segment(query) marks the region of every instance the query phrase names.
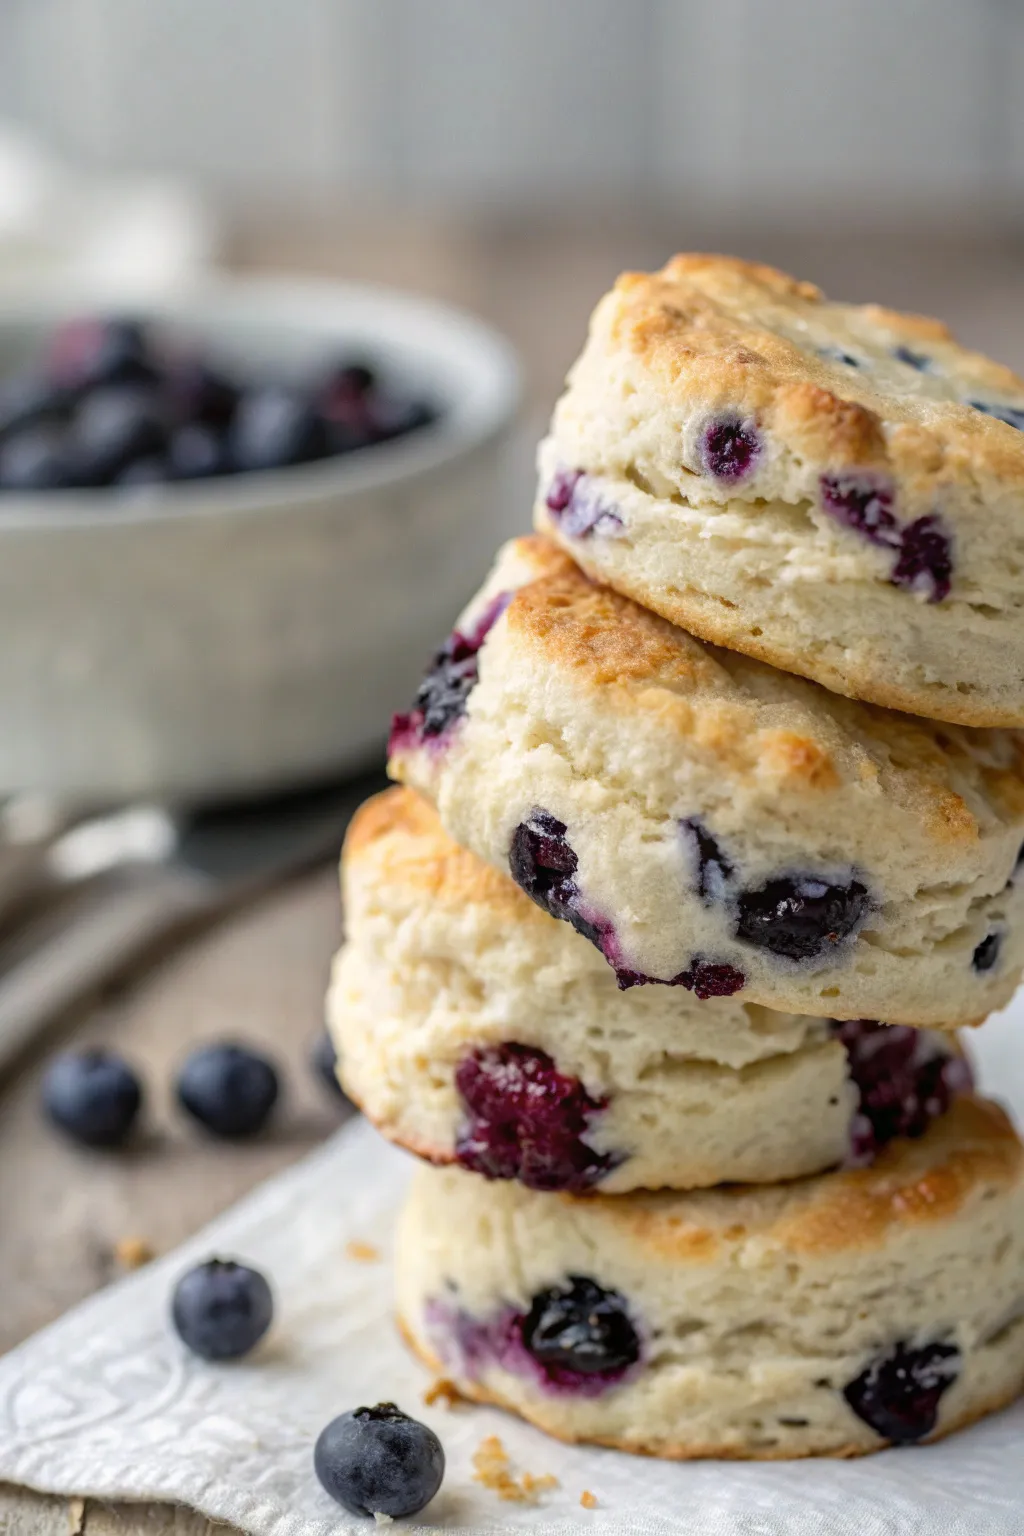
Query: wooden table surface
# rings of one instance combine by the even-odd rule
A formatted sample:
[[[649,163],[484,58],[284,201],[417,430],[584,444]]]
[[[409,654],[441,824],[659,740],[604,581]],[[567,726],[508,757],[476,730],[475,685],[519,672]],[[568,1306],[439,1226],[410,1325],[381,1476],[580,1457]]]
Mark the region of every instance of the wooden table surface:
[[[59,1024],[0,1097],[0,1350],[8,1348],[117,1274],[116,1245],[125,1238],[141,1238],[162,1254],[253,1186],[314,1146],[337,1122],[337,1112],[307,1071],[306,1054],[320,1027],[322,996],[339,920],[334,869],[325,869],[288,886],[161,958],[158,964]],[[942,313],[969,340],[1024,370],[1024,257],[996,240],[960,245],[921,240],[737,235],[688,229],[682,216],[640,217],[620,213],[546,227],[501,223],[473,230],[421,220],[282,221],[241,238],[235,253],[239,265],[298,269],[395,283],[462,303],[497,322],[521,348],[527,366],[527,410],[523,438],[522,485],[528,483],[528,451],[580,339],[592,300],[621,267],[655,264],[678,247],[730,248],[786,264],[843,296],[876,299]],[[147,1137],[130,1155],[87,1155],[62,1143],[43,1125],[37,1106],[40,1065],[58,1038],[112,1043],[141,1065],[151,1092]],[[274,1133],[250,1146],[210,1145],[183,1123],[170,1104],[172,1068],[192,1042],[227,1034],[262,1042],[285,1063],[289,1094]],[[0,1486],[1,1536],[195,1536],[209,1524],[190,1511],[50,1498]]]

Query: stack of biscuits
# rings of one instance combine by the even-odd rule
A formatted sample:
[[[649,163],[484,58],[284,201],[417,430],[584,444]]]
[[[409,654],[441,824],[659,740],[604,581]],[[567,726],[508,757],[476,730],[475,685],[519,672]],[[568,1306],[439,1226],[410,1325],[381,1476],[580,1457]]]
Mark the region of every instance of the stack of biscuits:
[[[1024,382],[921,318],[825,301],[816,289],[770,269],[720,257],[678,256],[659,274],[626,274],[600,303],[541,452],[536,533],[506,546],[392,730],[392,788],[357,815],[342,858],[347,941],[335,965],[328,1010],[345,1089],[383,1133],[423,1159],[400,1227],[399,1320],[411,1346],[466,1397],[503,1405],[555,1435],[668,1457],[850,1455],[936,1438],[1006,1404],[1024,1385],[1024,1152],[1003,1110],[975,1094],[959,1033],[1009,1001],[1024,966],[1024,661]]]

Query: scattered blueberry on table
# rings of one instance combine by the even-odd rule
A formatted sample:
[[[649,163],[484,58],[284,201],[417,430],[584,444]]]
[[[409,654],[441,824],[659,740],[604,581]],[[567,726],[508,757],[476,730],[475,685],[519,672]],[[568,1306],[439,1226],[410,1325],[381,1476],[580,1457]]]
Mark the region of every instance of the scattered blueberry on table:
[[[52,1122],[75,1141],[91,1147],[114,1147],[123,1144],[135,1124],[143,1099],[142,1088],[136,1075],[126,1062],[112,1052],[100,1049],[63,1052],[51,1062],[43,1079],[42,1094],[44,1109]]]
[[[387,385],[368,363],[344,356],[288,379],[253,369],[248,377],[236,376],[189,344],[141,321],[127,318],[73,320],[59,327],[34,363],[0,382],[0,491],[19,492],[105,487],[138,488],[169,482],[186,482],[327,459],[402,437],[435,421],[437,412],[430,403]]]
[[[263,1128],[279,1096],[279,1081],[276,1069],[267,1058],[250,1048],[230,1043],[202,1046],[190,1054],[181,1068],[177,1082],[177,1096],[182,1107],[209,1132],[224,1139],[253,1136]]]
[[[368,1516],[379,1514],[397,1518],[417,1513],[435,1496],[444,1477],[445,1455],[437,1436],[427,1426],[409,1417],[392,1403],[381,1403],[374,1407],[361,1407],[333,1419],[318,1436],[313,1454],[317,1478],[330,1496],[351,1513]]]
[[[326,1028],[316,1039],[310,1053],[310,1065],[315,1076],[327,1089],[331,1095],[347,1104],[351,1103],[343,1089],[336,1072],[337,1056],[333,1042]]]
[[[240,1358],[251,1351],[267,1331],[272,1321],[274,1308],[272,1292],[264,1276],[256,1270],[234,1261],[213,1258],[183,1274],[173,1293],[171,1313],[175,1329],[188,1348],[206,1360],[215,1361]]]

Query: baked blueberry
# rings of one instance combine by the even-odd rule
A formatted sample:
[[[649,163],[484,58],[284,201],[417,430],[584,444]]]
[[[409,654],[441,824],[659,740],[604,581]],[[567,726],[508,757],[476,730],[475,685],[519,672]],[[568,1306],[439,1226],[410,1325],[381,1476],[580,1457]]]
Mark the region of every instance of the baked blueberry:
[[[1017,407],[1009,405],[984,402],[972,399],[964,402],[984,414],[993,417],[1018,430],[1024,430],[1024,407]]]
[[[975,971],[983,973],[993,969],[998,962],[1002,940],[1002,934],[997,931],[988,934],[976,947],[972,956],[972,964]]]
[[[597,484],[580,470],[560,470],[555,475],[547,492],[546,505],[555,520],[567,535],[577,538],[586,538],[598,532],[611,533],[623,526],[619,511],[602,500]]]
[[[954,1384],[960,1368],[960,1353],[957,1346],[935,1342],[917,1348],[901,1341],[888,1353],[875,1359],[859,1376],[845,1387],[843,1394],[854,1413],[885,1439],[897,1445],[919,1441],[935,1430],[941,1397]]]
[[[728,882],[733,872],[733,866],[721,849],[717,841],[697,816],[682,820],[680,826],[689,844],[696,867],[696,885],[702,900],[707,905],[725,900]]]
[[[171,1313],[174,1326],[182,1341],[196,1354],[210,1361],[236,1359],[250,1352],[267,1331],[272,1321],[274,1308],[272,1292],[264,1276],[256,1270],[234,1261],[213,1258],[184,1273],[173,1291]]]
[[[578,866],[578,858],[566,839],[566,825],[544,810],[536,807],[527,822],[519,824],[514,831],[509,856],[509,868],[513,879],[540,906],[552,916],[566,921],[598,947],[604,948],[608,928],[580,910],[579,893],[573,878]]]
[[[456,1139],[456,1159],[462,1166],[493,1179],[515,1179],[532,1189],[582,1191],[598,1181],[617,1163],[613,1156],[596,1152],[585,1140],[593,1119],[606,1107],[606,1101],[592,1098],[578,1079],[560,1072],[550,1054],[512,1041],[495,1047],[479,1048],[462,1059],[454,1078],[467,1115]]]
[[[641,1358],[640,1340],[624,1299],[618,1292],[605,1289],[588,1276],[569,1276],[564,1284],[538,1292],[520,1326],[524,1347],[555,1386],[570,1387],[582,1379],[614,1382]]]
[[[389,746],[389,751],[407,744],[420,744],[426,739],[444,737],[465,713],[469,695],[479,679],[477,655],[487,635],[509,602],[511,594],[502,592],[493,600],[467,634],[454,630],[436,654],[422,681],[410,711],[397,714],[393,717]]]
[[[850,1076],[858,1091],[858,1108],[851,1127],[850,1163],[855,1166],[868,1165],[885,1145],[897,1137],[920,1138],[934,1119],[947,1111],[957,1094],[970,1090],[973,1077],[966,1059],[953,1053],[929,1031],[866,1020],[856,1020],[833,1024],[833,1032],[846,1048]]]
[[[929,515],[918,519],[904,528],[900,535],[899,554],[890,578],[893,585],[923,592],[930,602],[939,602],[949,595],[953,565],[951,541],[937,515]]]
[[[824,509],[834,520],[860,534],[872,543],[895,549],[899,547],[899,527],[893,511],[894,495],[892,486],[884,480],[856,475],[823,475],[819,483]]]
[[[277,1072],[269,1060],[252,1049],[228,1043],[200,1047],[185,1060],[177,1079],[177,1096],[182,1107],[207,1130],[219,1137],[236,1138],[254,1135],[263,1128],[278,1098],[279,1084]]]
[[[720,481],[728,483],[742,479],[752,470],[761,451],[761,439],[752,423],[732,417],[726,417],[712,422],[705,428],[701,443],[701,457],[705,472]]]
[[[314,1470],[325,1491],[348,1512],[363,1516],[382,1515],[394,1519],[417,1513],[434,1497],[441,1485],[445,1469],[445,1456],[440,1441],[430,1428],[406,1415],[392,1403],[382,1403],[372,1407],[361,1407],[336,1417],[320,1432],[314,1450]]]
[[[817,959],[854,933],[869,909],[868,889],[856,878],[840,885],[809,874],[772,879],[757,889],[741,892],[737,904],[736,932],[738,937],[775,955],[797,961]]]
[[[893,354],[896,359],[918,372],[930,372],[932,367],[932,361],[927,355],[916,351],[904,345],[895,347]]]
[[[135,1124],[144,1097],[138,1077],[125,1061],[111,1051],[97,1049],[64,1052],[51,1062],[43,1079],[42,1094],[44,1108],[52,1123],[74,1140],[91,1147],[112,1147],[124,1143]]]

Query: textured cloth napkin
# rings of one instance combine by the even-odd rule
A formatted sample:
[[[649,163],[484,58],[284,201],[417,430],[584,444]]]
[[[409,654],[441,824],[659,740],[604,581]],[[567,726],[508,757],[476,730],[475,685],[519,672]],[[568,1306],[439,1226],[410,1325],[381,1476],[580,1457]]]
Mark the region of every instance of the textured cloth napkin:
[[[493,1409],[423,1407],[427,1376],[402,1347],[391,1320],[390,1229],[409,1174],[408,1159],[381,1141],[365,1122],[354,1122],[314,1155],[260,1189],[184,1247],[89,1300],[0,1361],[0,1479],[59,1494],[178,1501],[258,1536],[330,1536],[375,1528],[334,1506],[313,1476],[311,1447],[322,1425],[347,1408],[388,1398],[432,1424],[444,1443],[449,1463],[443,1489],[420,1518],[423,1524],[475,1536],[522,1528],[543,1536],[575,1536],[583,1530],[633,1536],[1020,1536],[1024,1529],[1024,1404],[933,1447],[892,1451],[854,1462],[668,1464],[590,1448],[563,1446]],[[213,1254],[251,1260],[271,1278],[277,1295],[276,1325],[249,1362],[210,1366],[189,1355],[168,1326],[168,1299],[174,1280],[185,1268]],[[1024,1114],[1024,995],[1008,1013],[987,1025],[976,1049],[986,1085]],[[500,1435],[516,1471],[559,1478],[535,1505],[507,1503],[473,1480],[472,1454],[485,1436]],[[593,1510],[579,1506],[584,1489],[598,1500]]]

